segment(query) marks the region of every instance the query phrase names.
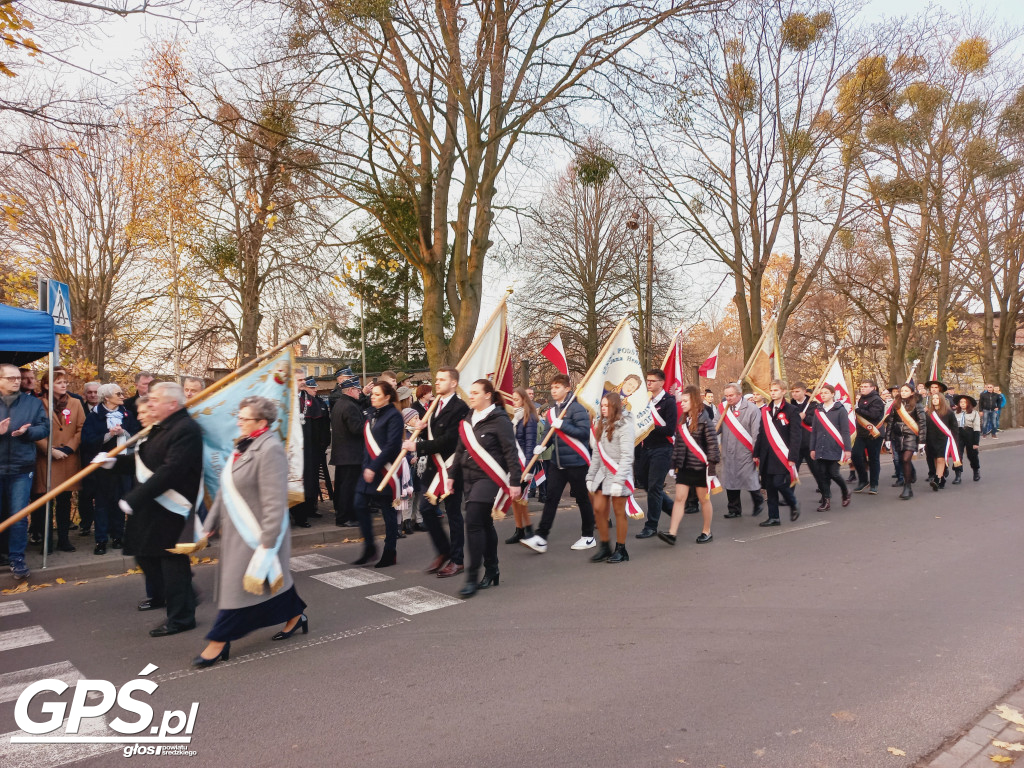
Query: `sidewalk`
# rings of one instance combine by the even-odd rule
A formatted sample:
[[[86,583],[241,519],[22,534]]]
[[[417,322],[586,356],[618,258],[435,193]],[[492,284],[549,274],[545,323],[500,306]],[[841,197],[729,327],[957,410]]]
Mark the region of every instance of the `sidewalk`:
[[[1024,733],[1024,685],[1019,685],[1016,690],[1006,695],[983,715],[972,727],[948,740],[937,750],[916,764],[914,768],[990,768],[995,765],[1010,765],[1024,754]]]
[[[94,539],[79,537],[77,531],[72,531],[71,540],[78,550],[73,553],[54,552],[49,554],[47,568],[42,569],[42,555],[38,546],[30,545],[25,557],[32,573],[28,581],[29,587],[43,583],[53,583],[59,578],[66,581],[101,578],[129,573],[136,567],[133,558],[122,556],[119,550],[108,549],[107,555],[98,556],[93,554]],[[323,517],[311,519],[311,529],[292,529],[292,551],[300,551],[321,544],[335,544],[361,540],[358,528],[340,528],[334,525],[334,510],[330,501],[321,501],[318,508]],[[1024,428],[1016,428],[1000,432],[1000,438],[984,438],[981,444],[982,466],[984,471],[984,453],[990,450],[1024,443]],[[0,589],[6,590],[18,585],[5,573],[0,572]],[[560,509],[573,507],[572,500],[566,491]],[[539,513],[542,505],[531,499],[530,506],[531,512]],[[375,531],[379,535],[383,535],[383,523],[377,518]],[[638,490],[637,496],[642,508],[645,504],[644,493]],[[215,547],[211,555],[215,557],[217,551]],[[883,455],[883,471],[885,459]]]

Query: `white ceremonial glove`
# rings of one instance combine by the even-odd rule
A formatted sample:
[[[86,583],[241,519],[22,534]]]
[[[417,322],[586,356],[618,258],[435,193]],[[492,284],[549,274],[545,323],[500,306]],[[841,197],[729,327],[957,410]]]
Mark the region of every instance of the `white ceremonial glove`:
[[[528,484],[532,482],[534,476],[532,472],[522,475],[521,480],[521,484]]]
[[[133,510],[129,504],[122,498],[118,503],[119,508],[127,515],[131,515],[133,512]]]
[[[556,417],[551,422],[551,428],[556,430],[560,430],[563,424],[564,419]]]
[[[921,445],[917,450],[918,455],[924,455],[925,453],[926,447],[925,445]]]
[[[887,440],[884,442],[884,446],[886,450],[891,452],[892,448],[891,443],[891,441]]]
[[[623,485],[618,483],[610,484],[609,491],[609,495],[614,496],[621,496],[623,491]]]
[[[98,464],[102,465],[104,469],[112,469],[116,464],[116,458],[109,458],[106,452],[101,451],[89,462],[92,464]]]
[[[546,450],[546,446],[542,446],[538,445],[533,449],[533,455],[538,456],[542,455]]]

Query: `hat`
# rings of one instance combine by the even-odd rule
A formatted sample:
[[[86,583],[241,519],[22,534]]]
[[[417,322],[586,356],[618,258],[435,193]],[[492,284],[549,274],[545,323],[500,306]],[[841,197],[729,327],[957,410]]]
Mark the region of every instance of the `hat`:
[[[359,380],[348,366],[337,370],[334,378],[339,379],[338,383],[339,389],[346,389],[354,387],[359,388]]]
[[[960,394],[957,398],[957,400],[967,400],[970,405],[974,408],[978,407],[977,406],[977,400],[973,397],[969,395],[964,394]]]
[[[942,381],[932,380],[925,382],[925,386],[928,390],[933,385],[937,385],[942,393],[947,391],[947,387]]]
[[[317,380],[314,376],[310,376],[304,379],[303,384],[308,387],[317,387]]]
[[[399,387],[397,391],[397,397],[399,401],[407,399],[410,399],[414,397],[414,391],[408,387]]]
[[[403,371],[398,371],[396,374],[396,381],[401,382],[408,378],[410,378],[412,374],[407,373]]]

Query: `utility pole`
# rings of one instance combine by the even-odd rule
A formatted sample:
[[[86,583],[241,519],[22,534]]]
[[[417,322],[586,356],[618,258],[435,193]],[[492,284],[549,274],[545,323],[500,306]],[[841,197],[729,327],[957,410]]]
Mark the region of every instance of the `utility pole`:
[[[645,326],[645,342],[644,347],[645,351],[643,367],[645,371],[651,368],[652,346],[653,335],[652,330],[652,307],[654,248],[654,221],[646,205],[644,209],[647,219],[647,262],[646,285]]]

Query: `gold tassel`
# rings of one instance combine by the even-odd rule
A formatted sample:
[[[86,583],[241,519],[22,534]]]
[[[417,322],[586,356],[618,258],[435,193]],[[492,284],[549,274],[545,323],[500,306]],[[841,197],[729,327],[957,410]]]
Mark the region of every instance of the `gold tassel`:
[[[246,575],[243,578],[243,587],[245,591],[255,595],[262,595],[263,591],[264,579],[258,579],[254,576]]]
[[[204,549],[208,546],[208,539],[202,537],[200,540],[194,543],[178,543],[175,547],[166,549],[169,553],[191,555]]]

